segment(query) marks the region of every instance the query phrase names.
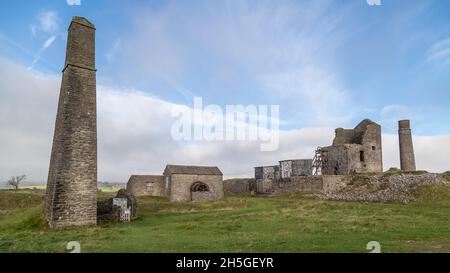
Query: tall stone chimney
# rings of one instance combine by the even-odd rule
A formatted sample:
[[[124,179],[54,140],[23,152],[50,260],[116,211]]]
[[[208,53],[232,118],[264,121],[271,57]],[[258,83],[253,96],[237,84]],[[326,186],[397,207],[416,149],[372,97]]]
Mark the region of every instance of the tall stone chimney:
[[[397,123],[399,123],[399,138],[400,154],[400,158],[401,170],[406,171],[415,171],[416,169],[414,152],[413,147],[412,136],[410,126],[410,120],[401,120]]]
[[[62,80],[56,119],[46,192],[45,211],[46,218],[51,228],[79,225],[96,224],[97,208],[96,204],[97,196],[97,137],[96,114],[96,79],[95,56],[95,26],[83,17],[73,17],[68,30],[68,34],[65,65],[62,71]]]

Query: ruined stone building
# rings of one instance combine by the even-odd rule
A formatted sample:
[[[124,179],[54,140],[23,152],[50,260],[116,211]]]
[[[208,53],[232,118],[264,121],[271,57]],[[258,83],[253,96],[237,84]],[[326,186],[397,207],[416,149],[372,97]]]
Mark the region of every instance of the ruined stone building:
[[[163,175],[132,175],[127,184],[127,190],[137,196],[166,196],[172,201],[184,202],[191,201],[200,201],[215,200],[223,198],[224,194],[223,183],[223,175],[218,167],[201,166],[167,165],[164,171]]]
[[[382,155],[381,126],[368,119],[366,119],[361,122],[353,129],[336,128],[335,133],[335,137],[331,146],[319,148],[318,152],[321,159],[321,173],[324,175],[346,175],[356,173],[379,172],[383,172]]]
[[[164,176],[160,175],[132,175],[129,179],[127,186],[127,190],[135,196],[137,197],[142,196],[166,196]]]
[[[280,176],[282,180],[283,179],[289,178],[293,176],[301,176],[312,175],[312,159],[297,159],[293,160],[287,160],[279,161],[280,172]]]
[[[57,111],[49,169],[45,202],[45,215],[50,227],[61,227],[75,225],[96,224],[97,218],[96,196],[97,192],[97,137],[96,114],[96,79],[95,56],[95,26],[85,18],[79,17],[73,17],[68,30],[67,46],[65,63],[62,73],[62,80]]]
[[[295,159],[293,160],[285,160],[279,161],[279,165],[255,167],[256,192],[264,194],[272,192],[275,183],[279,182],[283,182],[289,181],[291,177],[312,175],[312,159]]]
[[[255,171],[256,189],[257,193],[267,193],[271,192],[273,182],[280,179],[280,169],[279,165],[276,165],[272,166],[265,166],[255,167]]]

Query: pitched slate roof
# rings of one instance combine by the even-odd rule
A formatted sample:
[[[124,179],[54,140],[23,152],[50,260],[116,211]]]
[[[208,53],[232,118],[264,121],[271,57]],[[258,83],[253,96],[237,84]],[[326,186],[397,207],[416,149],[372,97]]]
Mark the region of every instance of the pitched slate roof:
[[[218,167],[214,166],[199,166],[177,165],[166,165],[166,167],[164,173],[167,174],[182,174],[203,175],[223,175],[223,174]]]

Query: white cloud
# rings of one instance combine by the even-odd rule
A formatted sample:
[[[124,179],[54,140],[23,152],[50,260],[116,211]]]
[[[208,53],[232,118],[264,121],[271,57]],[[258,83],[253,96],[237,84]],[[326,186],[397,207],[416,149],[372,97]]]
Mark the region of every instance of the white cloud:
[[[450,163],[448,159],[448,153],[450,153],[450,146],[447,144],[450,143],[450,135],[426,136],[418,136],[413,134],[413,143],[416,162],[416,168],[419,170],[424,170],[434,172],[441,172],[450,170]],[[399,168],[400,164],[399,153],[398,135],[394,134],[383,134],[383,152],[384,168],[387,169],[391,167],[395,167]]]
[[[168,91],[178,90],[182,97],[189,97],[193,92],[189,92],[190,86],[174,87],[183,84],[202,81],[204,90],[192,90],[198,94],[220,97],[221,101],[234,99],[242,96],[244,100],[253,95],[253,100],[267,104],[279,104],[285,107],[279,110],[293,122],[297,122],[305,126],[330,126],[335,123],[348,124],[360,109],[352,100],[351,93],[334,68],[333,57],[338,49],[353,32],[345,28],[343,21],[352,15],[345,4],[336,8],[331,1],[310,1],[307,8],[302,5],[288,3],[277,5],[270,1],[260,1],[253,3],[242,1],[216,3],[202,2],[192,6],[168,4],[155,11],[144,8],[133,14],[134,27],[122,40],[122,50],[112,55],[116,64],[118,77],[128,78],[129,82],[143,81],[154,82],[158,80],[166,82],[170,87]],[[241,92],[243,85],[249,85],[249,91]],[[220,94],[225,85],[227,95]],[[198,70],[198,74],[191,76],[194,69]],[[204,78],[196,79],[197,75]],[[233,12],[227,12],[232,8]]]
[[[126,182],[130,174],[160,174],[167,163],[182,164],[218,165],[227,177],[253,177],[253,167],[259,165],[276,164],[278,160],[293,158],[311,158],[316,147],[330,145],[334,134],[334,128],[307,128],[280,132],[280,146],[276,152],[260,152],[260,143],[255,141],[189,142],[178,142],[171,139],[170,128],[173,121],[170,112],[175,107],[187,108],[188,106],[172,103],[132,89],[115,88],[99,85],[97,90],[98,114],[98,178],[102,180]],[[27,70],[22,66],[9,61],[0,59],[0,88],[2,95],[0,102],[0,148],[0,181],[6,180],[12,175],[26,173],[30,181],[46,181],[59,91],[60,77]],[[442,171],[450,169],[450,165],[446,157],[450,152],[450,135],[440,136],[413,136],[418,169],[425,169],[431,171]],[[383,134],[383,152],[385,168],[399,165],[398,158],[398,141],[396,135]]]
[[[445,66],[449,64],[450,64],[450,38],[446,38],[439,41],[432,45],[428,51],[427,52],[426,61],[432,63],[436,63]]]
[[[39,23],[39,29],[45,32],[49,32],[50,33],[58,30],[60,25],[60,19],[56,11],[46,11],[38,14],[37,18]]]
[[[55,41],[56,37],[57,36],[52,36],[50,37],[43,43],[42,48],[46,49]]]
[[[71,6],[77,5],[77,6],[81,5],[81,0],[66,0],[66,3]]]

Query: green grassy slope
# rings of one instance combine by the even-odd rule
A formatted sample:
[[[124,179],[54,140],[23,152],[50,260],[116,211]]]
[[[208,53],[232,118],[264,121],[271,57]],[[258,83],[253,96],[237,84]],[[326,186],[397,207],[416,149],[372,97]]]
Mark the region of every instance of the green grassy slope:
[[[406,205],[308,200],[296,195],[281,197],[262,198],[254,197],[227,197],[220,201],[201,203],[171,203],[164,198],[150,197],[138,198],[139,218],[131,223],[115,223],[101,224],[95,227],[69,228],[62,230],[48,230],[42,216],[42,195],[7,192],[0,192],[0,252],[68,252],[65,245],[70,241],[80,241],[82,252],[367,252],[366,243],[374,240],[380,242],[382,252],[450,252],[450,190],[446,188],[437,189],[433,187],[419,189],[415,195],[416,203]],[[105,198],[111,193],[102,193],[100,197]]]

